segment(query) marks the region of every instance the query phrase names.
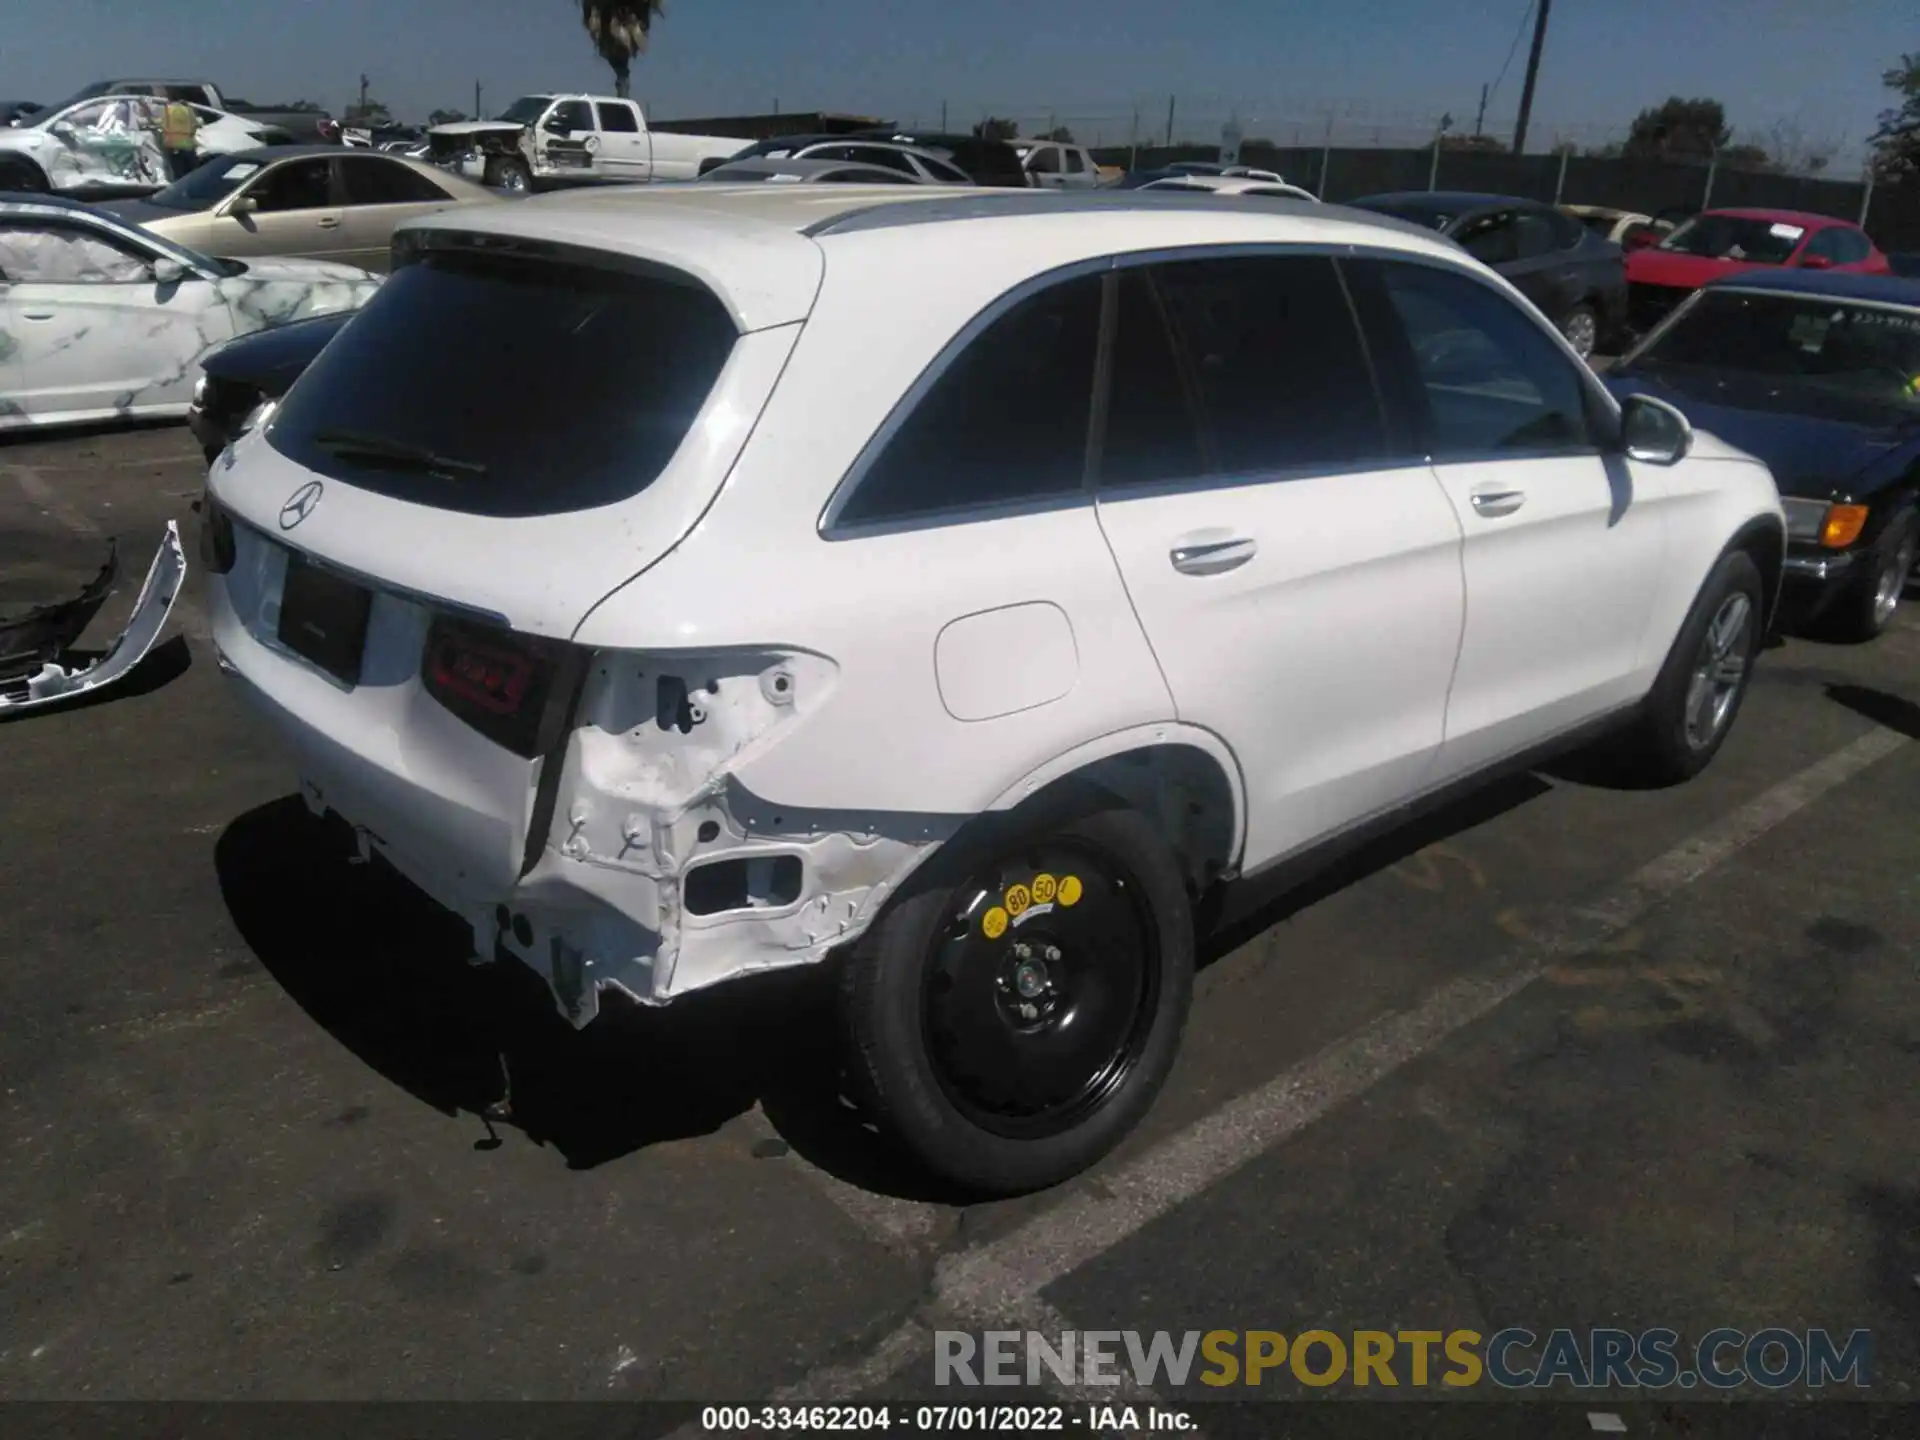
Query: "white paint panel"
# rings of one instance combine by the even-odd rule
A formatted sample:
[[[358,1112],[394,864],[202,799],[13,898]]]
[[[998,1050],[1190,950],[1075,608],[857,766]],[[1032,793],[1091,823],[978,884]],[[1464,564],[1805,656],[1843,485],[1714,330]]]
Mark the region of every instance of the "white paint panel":
[[[942,700],[949,714],[961,721],[981,721],[1018,713],[1061,699],[1074,687],[1078,672],[1078,658],[1072,626],[1063,610],[1049,602],[1034,602],[979,612],[950,622],[939,634],[935,648],[936,674]]]

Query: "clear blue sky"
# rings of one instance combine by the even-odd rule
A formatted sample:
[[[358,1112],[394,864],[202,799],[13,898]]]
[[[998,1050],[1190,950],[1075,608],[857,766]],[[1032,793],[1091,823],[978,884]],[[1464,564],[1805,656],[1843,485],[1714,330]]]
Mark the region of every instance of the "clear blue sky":
[[[931,124],[946,101],[955,125],[989,110],[1037,123],[1051,112],[1090,139],[1123,140],[1136,107],[1144,129],[1163,129],[1167,94],[1181,97],[1176,128],[1205,139],[1232,108],[1251,118],[1246,129],[1288,141],[1338,109],[1344,138],[1402,139],[1447,109],[1470,130],[1480,89],[1505,61],[1527,0],[970,0],[669,0],[650,54],[635,70],[635,93],[660,117],[830,107]],[[255,102],[312,98],[338,113],[366,71],[375,96],[412,120],[439,105],[469,110],[477,77],[491,112],[522,90],[611,87],[581,32],[574,0],[8,0],[0,37],[0,97],[51,101],[96,78],[147,71],[206,77]],[[1920,49],[1920,11],[1913,0],[1555,0],[1533,133],[1541,146],[1557,131],[1590,141],[1623,131],[1635,110],[1675,93],[1720,97],[1741,133],[1794,124],[1807,138],[1838,143],[1850,168],[1887,97],[1877,79],[1902,50]],[[1525,39],[1489,109],[1489,129],[1510,127],[1525,60]]]

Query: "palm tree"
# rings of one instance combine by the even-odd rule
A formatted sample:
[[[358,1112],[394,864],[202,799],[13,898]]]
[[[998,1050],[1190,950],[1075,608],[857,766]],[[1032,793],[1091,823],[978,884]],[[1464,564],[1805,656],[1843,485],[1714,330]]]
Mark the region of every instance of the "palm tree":
[[[632,59],[646,51],[651,25],[664,8],[661,0],[581,0],[582,23],[599,54],[609,65],[615,74],[615,93],[623,99],[630,95],[630,71]]]

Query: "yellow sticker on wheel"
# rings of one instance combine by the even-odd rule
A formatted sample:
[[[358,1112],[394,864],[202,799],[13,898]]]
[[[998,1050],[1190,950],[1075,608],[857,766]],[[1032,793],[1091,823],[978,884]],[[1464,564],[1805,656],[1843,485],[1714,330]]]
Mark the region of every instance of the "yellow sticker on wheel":
[[[1009,920],[1007,912],[999,906],[988,908],[982,918],[982,932],[989,939],[997,939],[1004,934],[1008,926]]]
[[[1032,900],[1037,904],[1050,904],[1056,897],[1058,886],[1056,879],[1050,874],[1044,872],[1035,876],[1031,886]]]
[[[1070,907],[1078,903],[1083,893],[1082,883],[1077,876],[1068,875],[1058,883],[1058,902],[1065,907]]]
[[[1016,918],[1029,908],[1032,903],[1033,897],[1028,887],[1022,884],[1016,884],[1005,891],[1004,904],[1008,913]]]

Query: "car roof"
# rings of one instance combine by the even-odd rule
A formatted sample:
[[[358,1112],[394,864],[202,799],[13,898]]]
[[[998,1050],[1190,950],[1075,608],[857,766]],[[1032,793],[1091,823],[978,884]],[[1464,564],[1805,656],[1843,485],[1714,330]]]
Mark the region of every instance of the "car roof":
[[[1458,247],[1414,225],[1319,202],[1270,199],[1251,204],[1238,196],[1099,190],[1063,192],[952,185],[729,185],[710,181],[681,184],[616,186],[550,192],[512,204],[464,207],[406,223],[398,231],[485,235],[537,246],[579,246],[660,265],[700,280],[722,300],[740,328],[749,331],[798,322],[809,314],[828,260],[842,237],[860,236],[863,251],[887,253],[888,232],[914,227],[897,245],[901,258],[934,274],[965,271],[983,245],[1013,252],[1032,274],[1112,254],[1222,244],[1376,245],[1454,264],[1464,263]]]
[[[1160,193],[1179,193],[1183,188],[1189,192],[1205,190],[1212,193],[1229,195],[1244,194],[1249,191],[1279,187],[1305,195],[1310,194],[1305,188],[1282,179],[1265,176],[1192,174],[1175,173],[1158,177],[1137,189],[1156,190]]]
[[[1888,275],[1872,275],[1835,271],[1782,269],[1747,272],[1716,278],[1706,287],[1716,290],[1751,290],[1902,305],[1920,308],[1920,280]]]
[[[1717,207],[1700,213],[1704,215],[1719,215],[1770,222],[1796,224],[1808,229],[1842,226],[1856,229],[1851,222],[1833,216],[1803,211],[1757,207]]]
[[[901,171],[860,161],[817,157],[786,157],[752,156],[727,162],[701,177],[701,183],[724,184],[724,179],[714,179],[729,170],[740,172],[751,170],[765,173],[807,176],[836,171],[872,172],[887,175],[902,175]]]

